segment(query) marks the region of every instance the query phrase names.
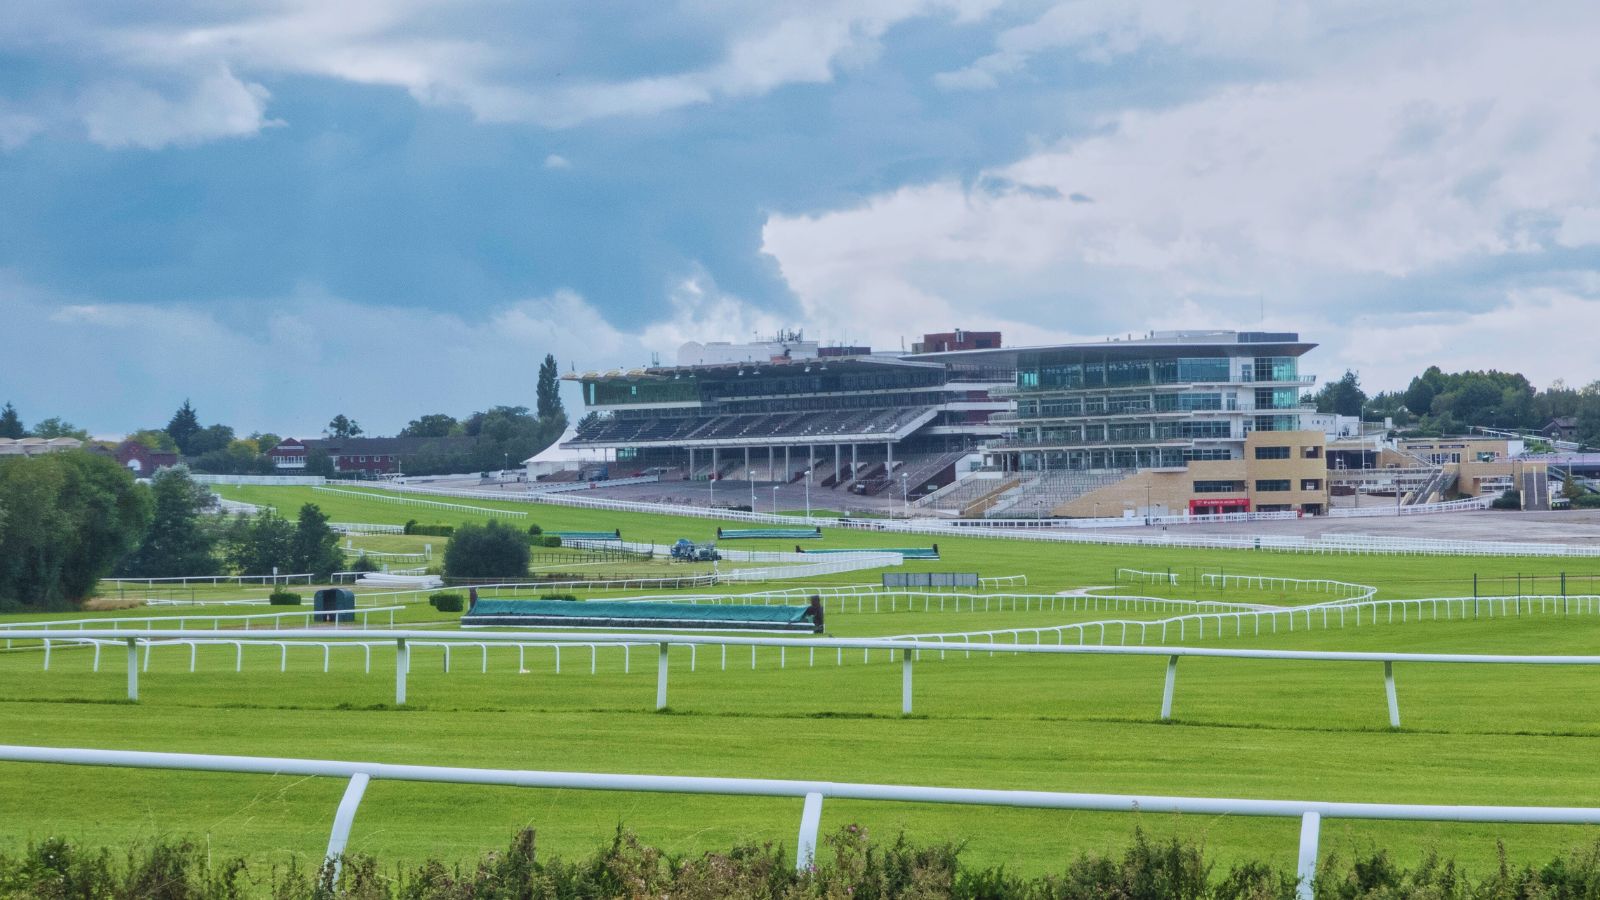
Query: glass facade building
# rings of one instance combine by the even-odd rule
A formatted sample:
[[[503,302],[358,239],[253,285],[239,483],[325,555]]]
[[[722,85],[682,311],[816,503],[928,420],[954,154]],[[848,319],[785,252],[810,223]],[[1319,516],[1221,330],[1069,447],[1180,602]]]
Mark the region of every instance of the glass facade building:
[[[1300,398],[1315,380],[1299,371],[1299,358],[1316,345],[1300,342],[1297,334],[1252,332],[1167,332],[1136,339],[1014,350],[1016,364],[1014,436],[994,449],[1011,466],[1021,470],[1088,470],[1184,467],[1189,461],[1239,459],[1251,431],[1298,431],[1301,414],[1314,411]]]

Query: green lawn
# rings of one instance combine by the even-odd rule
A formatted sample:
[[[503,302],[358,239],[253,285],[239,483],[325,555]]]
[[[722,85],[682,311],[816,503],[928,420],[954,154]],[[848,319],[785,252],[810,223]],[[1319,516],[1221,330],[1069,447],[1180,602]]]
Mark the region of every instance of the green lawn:
[[[7,743],[248,754],[610,772],[781,777],[981,787],[1400,802],[1600,805],[1598,671],[1561,667],[1397,665],[1403,730],[1390,732],[1378,664],[1186,659],[1179,666],[1173,723],[1157,721],[1165,660],[925,650],[915,669],[916,716],[899,716],[901,668],[884,654],[772,649],[720,652],[673,649],[669,713],[654,713],[655,653],[633,649],[626,674],[620,649],[603,649],[565,648],[557,676],[551,649],[490,648],[486,674],[477,649],[456,650],[446,675],[440,650],[417,649],[406,709],[393,709],[393,650],[374,648],[370,674],[358,650],[335,649],[326,675],[320,650],[294,648],[283,673],[277,649],[247,648],[244,673],[235,673],[232,648],[202,648],[193,675],[184,648],[157,649],[136,706],[125,703],[121,651],[108,652],[96,674],[87,650],[57,650],[47,674],[36,650],[0,653],[0,723]],[[241,853],[261,863],[319,854],[343,785],[330,780],[129,771],[0,765],[0,849],[55,833],[109,845],[164,835],[199,836],[216,854]],[[535,826],[547,852],[588,852],[622,822],[656,844],[685,853],[758,838],[793,844],[800,801],[375,783],[357,817],[351,848],[393,859],[464,859],[501,846],[516,827]],[[1196,575],[1214,570],[1377,584],[1382,598],[1470,593],[1474,571],[1485,595],[1521,574],[1552,590],[1566,569],[1572,590],[1600,564],[1571,560],[1327,556],[1070,545],[958,538],[938,541],[945,558],[913,569],[1029,575],[1028,593],[1113,584],[1117,567],[1178,572],[1180,587],[1123,586],[1137,593],[1255,603],[1322,603],[1326,595],[1199,588]],[[1261,858],[1293,865],[1296,822],[827,802],[824,828],[856,820],[882,833],[904,828],[920,840],[963,840],[975,860],[1038,872],[1082,850],[1121,849],[1132,829],[1199,837],[1222,859]],[[1204,646],[1548,654],[1596,652],[1600,616],[1544,614],[1371,624],[1205,634]],[[1408,861],[1430,847],[1463,858],[1478,873],[1494,864],[1497,839],[1513,861],[1542,861],[1600,829],[1332,821],[1325,824],[1323,850],[1388,847]],[[1144,620],[1169,614],[1142,610],[924,608],[836,607],[828,610],[829,633],[850,636],[1029,628],[1108,619]],[[309,499],[340,521],[472,522],[473,518],[305,489],[222,488],[226,496],[290,510]],[[549,530],[619,528],[632,540],[707,539],[715,522],[509,503]],[[907,546],[906,537],[827,528],[819,546]],[[399,621],[449,623],[454,617],[415,605]],[[877,573],[853,573],[831,582],[874,581]],[[730,546],[779,549],[784,543],[751,541]]]

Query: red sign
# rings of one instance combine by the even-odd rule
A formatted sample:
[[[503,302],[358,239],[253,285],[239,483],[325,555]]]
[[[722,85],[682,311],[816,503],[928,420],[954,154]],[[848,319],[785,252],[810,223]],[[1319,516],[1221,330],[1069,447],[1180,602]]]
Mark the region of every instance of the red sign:
[[[1217,498],[1192,499],[1189,502],[1189,510],[1191,514],[1209,514],[1219,512],[1248,512],[1250,507],[1250,500],[1246,498]]]

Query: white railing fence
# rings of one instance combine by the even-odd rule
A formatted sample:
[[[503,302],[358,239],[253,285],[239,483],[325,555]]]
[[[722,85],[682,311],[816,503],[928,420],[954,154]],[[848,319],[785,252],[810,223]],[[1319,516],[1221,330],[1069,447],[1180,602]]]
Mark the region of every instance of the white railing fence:
[[[338,870],[364,793],[373,780],[569,790],[588,790],[802,799],[796,847],[796,868],[802,872],[814,864],[825,799],[1042,809],[1290,818],[1300,820],[1297,862],[1297,898],[1311,900],[1318,861],[1322,819],[1346,819],[1524,824],[1600,824],[1600,808],[1567,807],[1437,805],[1130,795],[937,787],[797,780],[619,774],[402,765],[384,763],[0,745],[0,760],[11,762],[349,779],[332,824],[325,857]]]
[[[148,642],[270,642],[305,642],[317,645],[354,641],[395,647],[396,705],[406,704],[412,642],[438,645],[464,645],[482,648],[486,672],[489,646],[554,644],[634,647],[654,644],[658,649],[656,710],[667,708],[670,648],[691,647],[691,671],[695,663],[695,648],[721,647],[725,669],[727,648],[750,647],[752,655],[761,647],[808,652],[813,666],[817,649],[835,649],[841,661],[845,650],[862,650],[866,662],[875,650],[900,657],[902,664],[902,715],[913,713],[913,664],[922,651],[935,649],[915,639],[847,638],[795,638],[705,635],[521,632],[478,632],[470,634],[408,630],[360,630],[330,633],[311,629],[285,629],[275,632],[86,629],[64,639],[69,642],[117,641],[125,644],[127,655],[127,699],[139,701],[139,649]],[[1347,663],[1382,663],[1390,726],[1401,727],[1393,669],[1395,663],[1566,666],[1600,666],[1600,656],[1515,655],[1302,651],[1263,649],[1021,644],[969,642],[954,649],[971,653],[1166,657],[1168,661],[1160,714],[1162,720],[1170,719],[1179,657]],[[64,640],[60,631],[18,629],[7,633],[8,638],[51,642]]]
[[[465,510],[495,517],[518,518],[526,517],[527,513],[496,508],[423,500],[407,497],[400,497],[378,491],[353,490],[323,486],[313,486],[314,491],[356,496],[387,503],[422,506],[434,508]]]

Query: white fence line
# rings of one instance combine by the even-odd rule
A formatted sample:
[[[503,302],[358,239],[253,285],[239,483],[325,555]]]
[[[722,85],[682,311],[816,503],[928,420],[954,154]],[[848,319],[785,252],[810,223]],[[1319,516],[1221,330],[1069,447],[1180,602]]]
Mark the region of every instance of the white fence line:
[[[1028,583],[1028,578],[1026,574],[1016,574],[1016,575],[985,577],[979,577],[979,587],[992,588],[1017,585],[1025,587]]]
[[[1179,584],[1179,575],[1168,571],[1161,572],[1149,571],[1126,568],[1118,568],[1115,573],[1115,580],[1120,583],[1125,576],[1131,581],[1136,581],[1140,583],[1164,583],[1174,586]]]
[[[351,534],[405,534],[404,526],[400,525],[373,523],[355,523],[331,522],[327,526],[336,533]]]
[[[572,482],[541,483],[535,482],[528,486],[528,491],[536,493],[549,494],[572,492],[594,489],[598,487],[623,486],[637,484],[656,483],[660,481],[659,475],[642,475],[623,478],[594,481],[583,480]]]
[[[403,606],[367,607],[350,610],[294,610],[282,612],[242,614],[186,613],[168,616],[112,617],[90,617],[78,619],[0,623],[0,636],[6,636],[10,647],[10,634],[18,629],[30,631],[74,628],[78,631],[101,630],[108,624],[113,631],[121,630],[123,624],[138,623],[149,629],[158,625],[176,623],[175,631],[185,630],[189,621],[212,622],[214,629],[220,629],[222,622],[237,622],[243,624],[245,630],[250,630],[252,623],[270,621],[275,629],[279,628],[282,620],[299,617],[309,627],[314,616],[356,615],[361,617],[362,628],[367,628],[367,618],[372,614],[388,612],[390,626],[394,623],[394,612],[405,609],[404,605]],[[337,627],[337,618],[331,623]]]
[[[313,583],[314,574],[306,573],[294,574],[231,576],[221,575],[143,578],[101,578],[101,584],[128,585],[143,585],[149,587],[166,584],[187,585],[191,583],[208,584],[220,584],[227,583],[243,585],[248,584],[270,585],[275,584],[289,584],[302,579],[307,586]]]
[[[251,485],[274,486],[315,486],[324,484],[328,481],[324,476],[286,475],[234,475],[195,473],[191,472],[189,477],[197,483],[212,485]]]
[[[792,638],[653,633],[531,632],[527,631],[458,633],[410,630],[358,630],[330,633],[313,629],[285,629],[275,632],[146,629],[142,630],[87,629],[64,636],[58,631],[17,629],[6,636],[22,640],[86,642],[107,640],[124,642],[127,652],[127,697],[131,702],[139,699],[138,648],[150,642],[309,642],[317,646],[357,640],[373,644],[390,643],[395,647],[396,705],[406,704],[411,643],[482,646],[487,670],[488,645],[585,644],[626,647],[652,644],[658,646],[656,709],[666,709],[670,647],[690,647],[692,668],[694,647],[722,647],[725,669],[727,647],[750,647],[753,661],[758,647],[779,648],[781,668],[788,650],[808,651],[813,666],[817,649],[835,649],[842,664],[844,650],[863,650],[865,662],[875,650],[899,656],[902,663],[902,715],[912,714],[913,661],[930,648],[926,642],[903,638]],[[1600,666],[1600,656],[1409,653],[1170,647],[973,643],[954,648],[939,647],[941,658],[946,650],[996,654],[1093,655],[1168,658],[1160,718],[1170,719],[1179,657],[1345,663],[1354,662],[1382,663],[1390,726],[1401,727],[1393,669],[1395,663],[1569,666]],[[1590,603],[1590,612],[1600,608],[1600,603]]]
[[[1201,573],[1201,584],[1217,586],[1224,591],[1230,583],[1238,587],[1293,592],[1307,591],[1339,594],[1347,598],[1358,600],[1370,599],[1378,592],[1375,586],[1325,579],[1302,579],[1272,576],[1217,573]]]
[[[1600,809],[1576,807],[1435,805],[1104,794],[961,788],[792,780],[595,773],[401,765],[384,763],[0,745],[0,761],[349,779],[333,820],[325,858],[338,867],[365,790],[372,780],[572,790],[592,790],[753,797],[796,798],[803,801],[796,846],[796,868],[803,872],[814,864],[824,799],[1019,808],[1288,818],[1300,821],[1297,861],[1297,898],[1308,900],[1313,896],[1322,819],[1470,822],[1513,824],[1600,824]]]
[[[529,502],[717,520],[793,525],[798,523],[900,533],[952,536],[975,536],[1070,543],[1221,549],[1245,549],[1280,552],[1326,554],[1439,555],[1558,557],[1600,557],[1600,545],[1577,545],[1548,543],[1457,541],[1378,537],[1359,535],[1324,535],[1317,539],[1280,535],[1218,536],[1188,536],[1166,532],[1135,535],[1103,533],[1061,525],[1071,520],[1023,520],[1006,527],[933,519],[892,520],[888,519],[853,520],[780,516],[701,507],[564,496],[521,495],[425,488],[412,485],[383,485],[378,489],[471,498]]]

